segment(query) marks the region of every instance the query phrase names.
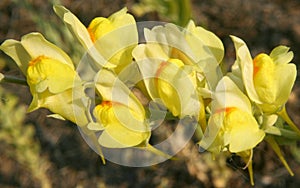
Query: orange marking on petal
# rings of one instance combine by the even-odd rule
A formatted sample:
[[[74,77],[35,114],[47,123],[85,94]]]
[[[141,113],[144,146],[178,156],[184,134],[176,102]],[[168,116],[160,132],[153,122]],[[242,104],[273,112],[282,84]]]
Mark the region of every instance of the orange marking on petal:
[[[156,70],[155,79],[155,83],[157,86],[158,78],[161,74],[161,73],[163,70],[168,64],[168,63],[169,62],[165,61],[161,63],[157,71]]]
[[[225,108],[225,112],[227,113],[231,113],[232,111],[236,110],[236,107],[227,107],[229,108]]]
[[[32,66],[39,62],[43,59],[47,59],[47,57],[43,55],[39,56],[36,58],[30,61],[28,65],[31,66]]]
[[[111,101],[101,101],[103,102],[99,105],[104,106],[111,108],[113,106],[113,102]]]
[[[120,102],[106,101],[101,101],[103,102],[99,105],[104,106],[110,107],[118,105],[119,106],[124,104],[118,103]]]
[[[255,76],[259,70],[260,68],[257,64],[257,60],[256,57],[253,61],[253,77],[255,77]]]
[[[96,39],[95,35],[91,28],[87,28],[87,30],[93,43],[95,43]]]
[[[216,110],[216,114],[217,113],[225,112],[226,114],[230,113],[236,109],[236,107],[225,107],[227,108],[223,108]]]

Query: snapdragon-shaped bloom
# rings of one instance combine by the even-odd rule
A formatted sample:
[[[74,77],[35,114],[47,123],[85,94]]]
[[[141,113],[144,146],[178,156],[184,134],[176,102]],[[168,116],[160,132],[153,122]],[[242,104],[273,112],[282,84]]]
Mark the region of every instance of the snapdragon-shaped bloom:
[[[62,19],[69,29],[93,58],[98,66],[103,66],[107,68],[114,68],[116,72],[120,72],[123,68],[132,62],[132,57],[131,53],[133,49],[138,43],[138,36],[136,24],[135,20],[133,16],[127,13],[127,8],[124,8],[108,17],[108,18],[101,17],[97,17],[93,19],[90,23],[88,27],[86,27],[80,22],[78,18],[63,6],[54,6],[54,9],[57,15]]]
[[[3,51],[13,59],[26,77],[33,99],[28,110],[33,111],[39,108],[43,107],[48,109],[54,113],[53,117],[67,119],[81,126],[85,126],[88,122],[85,115],[84,94],[81,81],[75,70],[71,60],[60,48],[49,42],[39,33],[31,33],[22,37],[21,41],[12,40],[12,39],[5,41],[1,46],[1,50]]]
[[[88,124],[87,128],[92,131],[102,131],[98,139],[98,143],[102,146],[108,148],[129,148],[133,147],[149,151],[156,155],[166,158],[170,158],[172,157],[149,144],[149,140],[151,135],[151,129],[148,121],[146,117],[145,111],[141,103],[126,85],[111,71],[106,69],[101,69],[95,77],[95,85],[97,92],[101,96],[102,102],[94,107],[93,112],[96,122]]]
[[[185,65],[180,59],[173,59],[168,57],[168,55],[163,52],[158,44],[142,44],[134,48],[133,55],[144,79],[145,86],[148,93],[152,100],[159,103],[162,102],[165,107],[175,116],[181,118],[188,116],[193,116],[197,118],[202,118],[201,122],[205,123],[205,116],[203,100],[197,91],[198,83],[200,82],[197,76],[197,72],[193,70],[192,66]]]
[[[219,68],[219,64],[222,60],[224,55],[224,48],[221,40],[213,33],[201,27],[195,25],[192,19],[185,28],[180,28],[173,24],[167,24],[163,26],[157,26],[151,29],[145,29],[145,38],[147,42],[146,48],[152,48],[154,44],[159,44],[156,50],[152,50],[152,53],[147,53],[151,58],[151,54],[158,56],[155,52],[159,50],[162,51],[170,58],[175,59],[179,59],[186,65],[191,65],[200,68],[202,73],[205,75],[208,84],[211,89],[214,89],[217,83],[221,78],[221,73]]]
[[[290,94],[296,78],[296,66],[289,63],[293,56],[292,52],[288,52],[288,47],[279,46],[272,51],[270,56],[266,54],[260,54],[254,58],[253,63],[254,68],[253,75],[253,80],[255,89],[257,93],[262,104],[259,105],[264,112],[273,112],[279,109],[282,105],[286,103]],[[278,54],[278,55],[286,56],[282,59],[277,59],[277,54],[274,58],[271,54],[279,50],[283,52],[283,54]],[[286,75],[283,77],[279,75]]]
[[[133,55],[144,79],[145,86],[152,100],[161,99],[164,104],[173,115],[181,118],[187,115],[192,116],[197,116],[203,126],[203,131],[205,126],[205,114],[203,97],[209,98],[210,94],[209,87],[215,87],[218,79],[221,79],[217,76],[217,68],[220,61],[222,60],[224,51],[222,43],[219,38],[212,33],[200,27],[196,27],[191,20],[186,29],[181,30],[173,24],[167,24],[164,26],[157,26],[150,30],[144,29],[145,37],[147,43],[138,45],[133,51]]]
[[[108,70],[103,69],[98,72],[95,79],[96,87],[103,101],[94,108],[93,113],[96,119],[98,124],[89,125],[88,128],[95,130],[103,130],[102,134],[100,135],[99,140],[100,145],[110,148],[124,148],[136,146],[148,143],[151,134],[151,130],[146,122],[145,112],[143,107],[139,100],[136,97],[123,82],[119,80],[114,73]]]
[[[300,131],[290,118],[286,112],[285,105],[291,92],[293,86],[296,78],[297,72],[295,64],[289,63],[293,57],[293,53],[289,52],[289,48],[285,46],[279,46],[272,50],[271,55],[263,54],[263,53],[256,56],[253,60],[249,51],[244,41],[236,37],[231,36],[235,46],[237,59],[232,68],[232,72],[230,75],[240,87],[244,89],[251,101],[255,102],[262,114],[266,116],[273,114],[278,114],[287,122],[292,129],[300,135]]]
[[[211,105],[212,113],[208,121],[208,125],[203,137],[199,143],[200,148],[207,150],[215,154],[217,154],[223,151],[228,151],[231,153],[235,153],[243,158],[247,165],[250,177],[251,184],[254,184],[253,177],[252,162],[253,148],[263,140],[265,136],[265,132],[261,130],[257,122],[252,113],[252,107],[250,101],[229,77],[225,76],[219,82],[214,93]]]
[[[284,46],[280,46],[276,48],[268,55],[263,53],[256,56],[253,60],[249,51],[245,43],[240,39],[236,37],[232,36],[232,39],[235,45],[237,57],[234,67],[233,73],[240,76],[242,80],[249,98],[253,101],[260,107],[263,112],[271,114],[279,111],[284,106],[287,101],[290,94],[295,81],[297,72],[295,64],[289,63],[293,57],[293,53],[288,51],[290,49]]]
[[[249,150],[253,148],[262,141],[265,135],[264,131],[260,129],[258,124],[252,113],[252,109],[251,104],[247,96],[243,94],[240,90],[229,77],[225,76],[220,81],[217,86],[216,90],[213,95],[212,104],[211,102],[212,114],[208,121],[208,126],[203,138],[199,143],[201,147],[212,152],[217,154],[222,151],[227,150],[233,153],[238,153],[244,151]]]
[[[100,136],[98,140],[101,145],[108,148],[124,148],[137,146],[140,144],[146,143],[150,136],[150,132],[145,123],[145,113],[139,114],[131,108],[121,103],[110,101],[105,100],[94,108],[93,113],[96,119],[99,124],[98,130],[103,130],[103,132]]]
[[[289,137],[290,136],[284,134],[284,126],[282,129],[274,126],[279,114],[286,122],[296,133],[300,135],[300,130],[289,117],[286,111],[285,106],[295,81],[297,72],[294,64],[290,63],[293,57],[293,53],[289,52],[289,48],[285,46],[279,46],[273,49],[269,55],[262,53],[256,56],[253,60],[249,51],[244,41],[236,37],[231,36],[235,46],[237,59],[232,68],[232,73],[229,74],[235,81],[244,91],[255,104],[258,108],[257,112],[257,117],[260,119],[262,127],[266,133],[270,134],[265,139],[271,146],[290,174],[293,175],[293,173],[283,156],[276,140],[272,134]]]

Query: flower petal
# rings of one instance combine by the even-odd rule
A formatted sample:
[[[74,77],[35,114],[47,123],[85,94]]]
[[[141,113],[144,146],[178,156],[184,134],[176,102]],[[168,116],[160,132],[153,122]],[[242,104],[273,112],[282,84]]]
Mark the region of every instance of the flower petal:
[[[145,112],[143,107],[139,100],[136,97],[124,83],[118,79],[114,73],[108,70],[104,69],[100,70],[102,71],[99,71],[95,78],[96,87],[103,99],[103,100],[107,101],[111,101],[122,104],[125,106],[127,106],[138,114],[139,114],[144,117],[145,113]]]
[[[274,48],[270,54],[270,56],[276,65],[277,64],[286,64],[290,62],[293,58],[293,52],[288,52],[289,50],[289,48],[285,46],[279,46],[275,48]]]
[[[277,99],[275,103],[279,104],[283,105],[282,104],[286,103],[291,92],[297,75],[297,69],[295,64],[287,64],[283,65],[278,65],[275,70],[275,78],[277,83],[277,87],[281,90],[277,92],[277,96],[276,97]],[[280,76],[280,75],[284,75],[285,76]]]
[[[93,58],[97,66],[100,68],[103,66],[108,68],[112,68],[117,66],[110,63],[106,60],[103,57],[98,51],[94,45],[94,44],[86,28],[74,14],[64,7],[60,5],[55,5],[54,8],[55,13],[61,18],[71,32],[79,41]]]
[[[28,64],[31,60],[32,58],[30,55],[22,45],[20,42],[12,39],[10,39],[3,42],[3,43],[0,47],[1,50],[13,59],[21,70],[24,75],[26,75],[28,66]]]
[[[247,46],[244,41],[237,37],[233,36],[231,36],[232,41],[233,40],[236,51],[236,59],[235,65],[236,63],[241,70],[243,82],[245,86],[245,88],[250,99],[258,104],[260,104],[262,103],[259,98],[257,94],[254,86],[253,77],[254,68],[253,67],[253,61],[250,53]]]
[[[243,151],[254,148],[257,144],[261,142],[265,136],[264,130],[260,130],[258,125],[255,119],[252,115],[253,114],[246,113],[240,110],[235,110],[229,114],[227,120],[225,121],[229,121],[231,122],[227,122],[230,126],[231,128],[229,142],[229,151],[235,153]]]
[[[47,89],[54,94],[59,93],[76,86],[81,84],[81,81],[75,70],[71,67],[57,60],[42,56],[39,57],[31,61],[27,70],[27,81],[29,85],[32,92],[36,92],[40,93],[45,91]]]
[[[76,16],[63,6],[59,5],[55,5],[53,8],[55,12],[64,22],[68,28],[77,38],[83,46],[87,49],[91,48],[93,45],[93,43],[88,32],[86,28],[80,21]]]
[[[251,104],[248,98],[236,85],[228,76],[224,76],[220,81],[217,86],[216,90],[214,94],[212,107],[213,111],[221,108],[228,107],[236,107],[242,110],[251,114],[252,112],[251,108]]]
[[[66,53],[55,45],[46,40],[40,33],[30,33],[22,37],[21,43],[22,45],[30,55],[32,59],[36,59],[40,56],[44,56],[55,59],[69,66],[73,69],[74,69],[74,65],[73,65],[72,61]]]
[[[105,130],[100,136],[98,140],[99,144],[105,147],[110,148],[124,148],[136,146],[140,144],[144,141],[148,139],[150,136],[150,132],[143,133],[137,132],[132,131],[121,125],[117,123],[109,126],[105,128]]]
[[[198,26],[196,27],[194,22],[191,20],[186,27],[186,37],[192,37],[186,39],[189,41],[189,45],[194,46],[196,50],[197,48],[196,46],[198,45],[198,49],[200,48],[199,44],[196,43],[200,42],[198,40],[202,40],[201,41],[204,45],[208,47],[208,49],[216,59],[219,64],[222,60],[224,56],[224,47],[222,41],[213,33],[203,28]],[[199,39],[197,40],[193,40],[196,38]]]
[[[83,94],[77,96],[75,95],[78,95],[73,93],[72,89],[69,89],[64,92],[57,94],[54,95],[46,90],[46,91],[40,94],[36,93],[33,94],[33,99],[28,110],[30,112],[35,110],[39,108],[46,108],[48,109],[55,114],[58,114],[63,117],[63,118],[71,121],[79,126],[86,126],[88,122],[85,111],[85,105],[81,99],[85,97]]]

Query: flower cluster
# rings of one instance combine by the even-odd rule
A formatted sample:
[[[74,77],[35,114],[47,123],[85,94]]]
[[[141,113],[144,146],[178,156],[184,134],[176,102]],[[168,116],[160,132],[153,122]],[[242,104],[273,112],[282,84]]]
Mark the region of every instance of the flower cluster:
[[[250,175],[251,183],[254,184],[252,165],[253,149],[264,140],[270,144],[291,175],[294,175],[282,155],[278,145],[278,137],[285,137],[289,139],[300,138],[300,132],[297,127],[290,119],[285,109],[285,105],[291,92],[297,73],[295,64],[290,63],[294,54],[285,46],[276,47],[269,55],[262,53],[253,58],[244,42],[237,37],[231,36],[236,52],[236,60],[230,71],[223,76],[220,66],[224,56],[224,48],[221,40],[213,33],[201,27],[197,26],[191,20],[184,29],[170,23],[156,26],[151,29],[145,28],[142,36],[132,15],[128,14],[126,7],[107,18],[99,17],[92,20],[88,27],[84,26],[75,15],[62,6],[54,6],[54,10],[85,49],[90,59],[89,65],[83,66],[92,66],[95,73],[91,82],[80,75],[68,55],[58,47],[48,41],[40,33],[31,33],[22,37],[21,41],[9,39],[2,44],[0,49],[13,59],[26,77],[33,98],[29,108],[29,112],[41,108],[46,108],[55,113],[51,117],[68,120],[78,125],[87,134],[97,147],[99,154],[104,158],[100,147],[111,148],[129,148],[134,147],[147,150],[166,158],[172,157],[148,144],[152,132],[151,113],[134,93],[131,88],[138,88],[141,93],[160,108],[164,108],[171,117],[180,120],[186,118],[194,119],[197,125],[202,132],[202,136],[198,143],[200,151],[208,151],[215,155],[222,153],[238,155],[244,160]],[[98,100],[94,100],[85,92],[92,85],[95,89]],[[144,38],[144,42],[139,42],[139,38]]]

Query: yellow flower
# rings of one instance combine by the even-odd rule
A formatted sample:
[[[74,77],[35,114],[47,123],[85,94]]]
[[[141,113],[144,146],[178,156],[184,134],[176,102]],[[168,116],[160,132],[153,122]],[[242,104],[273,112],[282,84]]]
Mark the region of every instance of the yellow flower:
[[[227,151],[231,153],[235,153],[243,158],[243,159],[247,164],[246,166],[249,172],[251,184],[254,185],[253,176],[252,164],[253,148],[263,140],[265,136],[265,132],[261,130],[256,120],[252,114],[252,106],[247,96],[245,96],[230,78],[226,76],[224,76],[217,85],[216,90],[213,94],[213,99],[211,104],[212,114],[208,121],[208,125],[203,137],[198,144],[202,148],[211,152],[214,154],[218,154],[223,151]]]
[[[190,23],[188,31],[181,31],[178,27],[173,24],[167,24],[164,26],[155,26],[152,30],[144,29],[146,44],[139,44],[133,51],[133,56],[136,61],[140,71],[144,80],[145,87],[151,99],[159,102],[161,101],[172,114],[181,118],[188,116],[198,117],[203,130],[206,124],[205,115],[205,108],[203,98],[210,98],[210,93],[209,88],[215,84],[219,76],[212,76],[217,74],[216,68],[220,59],[222,59],[223,46],[219,44],[219,39],[211,33],[203,29],[197,28]],[[203,38],[208,37],[213,39],[218,42],[214,45],[202,41],[200,37],[201,32]],[[206,48],[216,48],[219,53],[212,53]],[[207,82],[212,80],[206,80],[207,73],[211,75],[207,77],[213,78],[213,84]],[[194,29],[197,36],[193,36],[190,30]],[[208,62],[217,65],[210,67]],[[213,56],[218,55],[218,60]]]
[[[109,18],[100,17],[94,18],[91,22],[87,28],[79,21],[77,17],[64,7],[58,5],[53,7],[57,15],[62,19],[69,29],[76,37],[88,52],[92,56],[96,63],[96,65],[103,66],[107,68],[115,68],[116,72],[119,72],[125,67],[132,62],[132,57],[131,53],[133,49],[138,43],[138,36],[136,24],[135,20],[133,16],[127,13],[127,8],[124,8],[108,17]]]
[[[99,145],[109,148],[125,148],[134,147],[152,152],[152,153],[166,158],[170,158],[172,157],[157,149],[148,143],[151,135],[151,130],[146,119],[145,111],[141,103],[126,85],[111,71],[106,69],[101,69],[95,77],[95,84],[97,91],[101,96],[102,100],[101,104],[98,104],[93,110],[94,118],[95,116],[97,122],[89,124],[87,128],[93,131],[102,131],[98,139]]]
[[[112,148],[124,148],[142,145],[146,147],[151,134],[151,130],[145,120],[145,112],[143,107],[139,101],[129,89],[110,71],[103,69],[98,74],[96,77],[96,89],[101,95],[103,102],[94,108],[93,113],[99,125],[89,126],[87,127],[93,130],[103,130],[98,140],[100,144],[105,147]]]
[[[154,88],[149,88],[157,91],[158,97],[174,116],[182,118],[185,116],[189,116],[198,115],[197,112],[199,112],[200,105],[204,106],[203,105],[202,97],[198,97],[197,92],[197,86],[196,73],[191,70],[184,69],[184,65],[181,60],[177,59],[170,59],[161,63],[160,64],[155,74],[154,83]]]
[[[190,65],[197,64],[202,67],[209,63],[210,66],[216,66],[212,64],[214,63],[218,64],[222,61],[224,54],[224,49],[222,41],[213,33],[201,27],[195,25],[192,19],[185,28],[180,28],[175,25],[170,23],[163,26],[156,26],[151,29],[152,30],[146,29],[144,31],[145,38],[148,45],[155,44],[159,44],[162,51],[166,54],[171,58],[178,59],[182,60],[184,64]]]
[[[148,140],[150,136],[150,132],[145,123],[144,122],[145,120],[142,114],[138,114],[134,111],[128,107],[123,105],[124,104],[117,103],[110,101],[104,101],[95,107],[93,113],[96,118],[98,123],[102,126],[104,131],[99,138],[99,142],[102,146],[110,148],[120,148],[137,146]],[[138,124],[133,124],[137,122]],[[139,125],[140,127],[136,126]]]
[[[159,45],[155,44],[142,44],[135,48],[133,52],[133,55],[144,79],[144,83],[147,91],[152,100],[156,102],[161,103],[175,116],[182,118],[186,116],[192,116],[205,119],[204,108],[202,96],[199,95],[197,90],[198,84],[198,80],[196,71],[194,71],[192,67],[184,64],[180,59],[174,59],[170,58],[161,50]]]
[[[210,88],[213,89],[215,88],[222,75],[218,64],[222,61],[224,54],[224,48],[222,42],[216,35],[209,31],[201,27],[195,25],[192,19],[185,28],[180,28],[173,24],[167,24],[163,26],[157,26],[151,29],[152,30],[146,29],[144,31],[145,38],[147,43],[145,49],[149,48],[152,52],[147,54],[148,58],[160,58],[165,59],[165,56],[171,59],[178,59],[182,61],[185,65],[191,65],[200,69],[205,76]],[[165,55],[159,55],[164,53]]]
[[[202,140],[199,142],[199,146],[216,154],[222,151],[227,150],[233,153],[237,153],[249,150],[253,148],[262,141],[265,135],[264,131],[260,129],[258,124],[252,113],[251,103],[248,99],[239,89],[229,77],[225,76],[220,81],[217,86],[216,90],[213,97],[212,106],[212,114],[209,119],[207,129]]]
[[[172,66],[176,66],[177,69],[179,69],[185,65],[180,60],[176,59],[171,59],[167,62],[162,62],[156,73],[154,80],[154,84],[156,87],[156,89],[160,98],[166,107],[171,111],[174,116],[180,116],[182,109],[181,111],[182,100],[180,97],[178,89],[171,83],[169,79],[165,79],[168,77],[172,77],[172,68],[166,68]],[[163,74],[167,74],[164,77]],[[175,73],[176,75],[176,70]]]
[[[220,141],[216,141],[221,144],[219,146],[220,152],[224,147],[228,146],[228,150],[233,153],[237,153],[243,151],[254,148],[258,143],[262,141],[264,136],[264,131],[260,130],[258,125],[253,115],[240,109],[236,107],[225,107],[227,108],[221,109],[213,114],[208,123],[208,128],[214,124],[218,124],[212,126],[220,126],[221,124],[220,131],[216,139],[220,139]]]
[[[295,64],[288,64],[288,62],[277,62],[270,56],[266,54],[260,54],[254,58],[253,63],[254,68],[253,75],[253,80],[255,89],[257,93],[262,104],[259,105],[264,112],[271,113],[278,111],[287,101],[292,89],[297,73]]]
[[[195,23],[191,20],[190,20],[184,31],[185,38],[187,41],[192,50],[194,55],[197,56],[197,60],[208,60],[207,58],[211,59],[212,57],[216,59],[210,62],[210,66],[215,66],[211,64],[214,63],[215,60],[218,65],[223,59],[224,55],[224,47],[222,42],[214,33],[203,28],[204,27],[196,26]],[[204,53],[207,56],[203,57]],[[196,61],[197,64],[200,61]]]
[[[280,115],[293,130],[300,135],[300,131],[298,128],[289,117],[286,111],[285,106],[295,81],[297,73],[295,65],[289,62],[293,59],[293,53],[289,52],[289,48],[285,46],[279,46],[273,49],[269,55],[262,53],[256,56],[253,60],[249,51],[244,41],[236,37],[231,36],[235,46],[237,59],[232,68],[232,72],[230,76],[235,79],[236,83],[244,90],[252,101],[259,107],[258,114],[259,116],[263,117],[261,124],[267,130],[274,125],[277,119],[277,115]],[[270,145],[291,175],[294,175],[284,158],[276,141],[272,135],[269,135],[264,138]],[[252,179],[252,171],[252,167],[248,169]],[[247,158],[244,153],[240,155],[244,158]]]
[[[293,59],[293,52],[288,52],[289,48],[284,46],[280,46],[274,49],[269,55],[265,54],[260,54],[256,56],[253,61],[249,51],[245,43],[240,39],[236,37],[232,36],[232,39],[235,45],[237,57],[237,59],[233,68],[233,73],[242,80],[246,91],[250,99],[256,103],[260,107],[263,112],[271,114],[279,111],[284,106],[287,101],[295,81],[297,73],[295,65],[289,62]]]
[[[33,111],[39,108],[43,107],[48,109],[54,113],[53,117],[67,119],[81,126],[86,125],[87,121],[85,114],[83,98],[85,97],[81,81],[75,70],[71,60],[62,50],[46,40],[40,33],[31,33],[22,37],[22,41],[8,40],[1,45],[1,49],[15,61],[27,79],[28,84],[33,97],[31,104],[28,110]]]
[[[181,29],[173,24],[167,24],[163,26],[157,26],[151,29],[145,29],[144,34],[147,43],[138,45],[133,51],[133,55],[143,76],[146,89],[152,100],[160,99],[172,114],[181,118],[187,115],[198,117],[203,131],[206,124],[205,113],[205,108],[203,98],[210,98],[210,93],[209,89],[214,89],[221,76],[219,69],[219,64],[222,60],[224,55],[224,48],[222,42],[217,36],[201,27],[196,27],[193,21],[190,21],[186,28]]]
[[[72,88],[77,75],[74,68],[55,59],[41,55],[29,62],[27,72],[27,81],[29,85],[33,92],[37,92],[40,93],[48,89],[50,93],[56,94],[66,90]],[[79,82],[79,78],[77,76],[78,80]]]

